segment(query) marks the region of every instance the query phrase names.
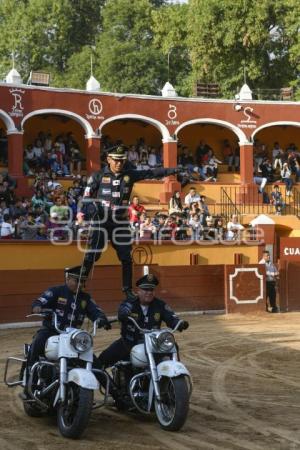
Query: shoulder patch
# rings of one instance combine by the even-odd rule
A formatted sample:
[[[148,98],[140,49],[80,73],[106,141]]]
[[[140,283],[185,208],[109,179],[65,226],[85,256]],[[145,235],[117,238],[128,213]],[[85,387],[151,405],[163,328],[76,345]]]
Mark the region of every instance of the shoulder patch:
[[[54,294],[53,293],[51,290],[46,290],[48,291],[45,291],[43,295],[49,298],[53,297]]]
[[[173,312],[172,308],[168,305],[166,303],[164,307],[166,311]]]

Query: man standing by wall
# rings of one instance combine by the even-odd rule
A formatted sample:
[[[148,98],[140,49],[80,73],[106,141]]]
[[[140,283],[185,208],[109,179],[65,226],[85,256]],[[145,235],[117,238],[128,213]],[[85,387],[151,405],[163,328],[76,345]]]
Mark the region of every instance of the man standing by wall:
[[[271,262],[270,255],[269,251],[265,250],[263,253],[263,258],[259,262],[259,264],[265,264],[266,270],[266,292],[267,302],[269,301],[270,308],[272,313],[277,313],[279,312],[278,308],[276,304],[276,283],[279,278],[279,274],[278,270],[275,265]]]

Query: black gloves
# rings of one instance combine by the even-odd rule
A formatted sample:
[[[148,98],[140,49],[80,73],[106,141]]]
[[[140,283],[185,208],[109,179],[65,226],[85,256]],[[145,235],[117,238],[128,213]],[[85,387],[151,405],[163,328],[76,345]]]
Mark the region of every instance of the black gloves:
[[[184,330],[188,329],[189,325],[190,324],[186,321],[182,321],[178,327],[178,331],[181,332]]]
[[[98,328],[104,328],[106,330],[110,330],[112,327],[109,321],[107,320],[109,319],[100,319],[98,323]]]

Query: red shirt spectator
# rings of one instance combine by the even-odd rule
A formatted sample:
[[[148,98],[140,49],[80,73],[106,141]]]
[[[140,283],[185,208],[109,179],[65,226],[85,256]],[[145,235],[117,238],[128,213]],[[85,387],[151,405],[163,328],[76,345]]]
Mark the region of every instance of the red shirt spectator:
[[[128,209],[129,219],[130,222],[134,224],[138,223],[140,219],[139,219],[141,214],[146,211],[144,206],[139,204],[139,200],[138,196],[134,196],[132,200],[132,202]]]

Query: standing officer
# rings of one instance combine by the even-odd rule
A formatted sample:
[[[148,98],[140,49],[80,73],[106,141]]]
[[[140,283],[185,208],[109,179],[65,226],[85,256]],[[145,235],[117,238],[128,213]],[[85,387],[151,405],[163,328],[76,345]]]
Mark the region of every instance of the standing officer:
[[[89,178],[83,201],[83,206],[82,211],[86,219],[91,220],[93,231],[90,240],[90,249],[86,253],[83,264],[83,272],[88,275],[95,261],[99,259],[108,239],[110,239],[113,246],[117,253],[118,257],[122,264],[122,272],[123,290],[128,300],[133,300],[137,297],[132,291],[132,260],[131,255],[132,245],[132,233],[129,225],[128,214],[128,205],[132,189],[135,182],[145,179],[162,178],[169,175],[177,173],[177,169],[168,169],[160,168],[149,170],[144,170],[138,171],[124,165],[127,158],[124,148],[120,146],[108,153],[107,161],[109,165],[99,172],[95,173]]]
[[[70,327],[78,328],[82,325],[83,321],[86,316],[92,321],[99,320],[98,328],[105,327],[110,328],[107,317],[103,312],[96,304],[89,294],[81,290],[81,284],[83,284],[87,277],[81,275],[81,266],[65,269],[65,277],[66,281],[64,285],[52,287],[46,291],[37,299],[32,303],[32,313],[40,313],[45,309],[54,311],[57,315],[57,321],[59,329],[64,329],[69,326]],[[49,337],[57,334],[51,314],[43,320],[43,326],[36,334],[31,345],[28,360],[28,367],[32,366],[44,353],[45,344]]]
[[[141,341],[140,333],[128,319],[129,316],[133,317],[140,327],[146,329],[160,329],[163,320],[169,328],[174,328],[180,319],[165,302],[154,295],[154,289],[159,283],[157,278],[153,274],[148,274],[139,279],[135,284],[138,288],[137,299],[133,301],[125,300],[120,306],[118,312],[118,319],[122,322],[121,333],[121,338],[112,343],[109,347],[100,354],[96,363],[96,367],[102,368],[111,366],[120,360],[125,360],[129,359],[131,348]],[[178,328],[180,332],[190,327],[188,321],[183,321]]]
[[[278,308],[276,304],[276,283],[279,278],[279,273],[275,265],[270,261],[270,253],[266,249],[263,253],[263,258],[259,262],[259,264],[265,264],[266,270],[266,292],[267,302],[269,298],[269,302],[271,309],[271,313],[278,313]]]

